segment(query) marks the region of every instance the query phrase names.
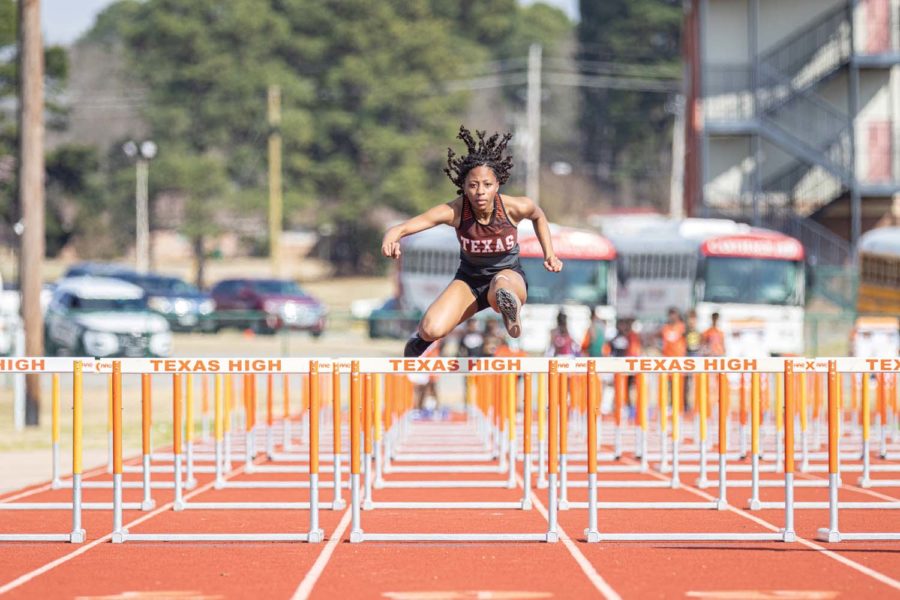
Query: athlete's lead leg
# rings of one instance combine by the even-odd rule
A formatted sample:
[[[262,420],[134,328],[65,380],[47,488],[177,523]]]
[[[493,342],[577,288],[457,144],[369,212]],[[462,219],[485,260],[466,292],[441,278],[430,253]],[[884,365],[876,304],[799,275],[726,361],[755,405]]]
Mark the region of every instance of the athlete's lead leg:
[[[488,300],[492,308],[501,314],[507,331],[512,338],[518,338],[521,334],[521,325],[519,314],[522,305],[527,297],[525,281],[519,273],[509,269],[505,269],[493,277],[488,295]]]

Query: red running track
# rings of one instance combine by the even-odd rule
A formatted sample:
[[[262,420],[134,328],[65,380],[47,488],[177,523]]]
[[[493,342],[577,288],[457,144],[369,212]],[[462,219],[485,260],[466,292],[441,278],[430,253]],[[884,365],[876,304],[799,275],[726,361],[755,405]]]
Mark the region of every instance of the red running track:
[[[128,542],[117,546],[108,542],[113,519],[110,511],[88,511],[83,514],[89,542],[78,546],[62,543],[0,543],[0,595],[10,598],[390,598],[394,599],[533,598],[792,598],[900,598],[900,542],[822,544],[814,540],[815,530],[828,522],[825,510],[797,510],[798,543],[740,542],[630,542],[587,544],[582,539],[588,516],[584,509],[560,512],[561,543],[496,543],[381,542],[349,543],[349,510],[320,512],[326,543],[192,543]],[[749,488],[728,489],[732,510],[600,510],[599,525],[602,532],[706,531],[761,532],[778,530],[784,518],[780,510],[744,511]],[[546,532],[546,490],[536,490],[535,510],[378,510],[362,512],[363,530],[383,532]],[[308,526],[308,511],[170,511],[171,490],[154,490],[158,508],[151,512],[125,511],[125,525],[132,532],[305,532]],[[519,489],[376,489],[375,500],[518,500],[523,492]],[[200,474],[198,487],[186,494],[187,501],[237,500],[308,501],[308,490],[214,490],[210,474]],[[67,511],[1,511],[0,531],[68,531],[71,517]],[[707,500],[716,495],[716,488],[701,490],[689,486],[694,477],[685,473],[682,489],[600,489],[601,500]],[[900,510],[848,510],[840,512],[842,531],[900,531]],[[841,500],[900,499],[897,488],[870,490],[848,487],[841,490]],[[21,501],[68,501],[69,492],[35,485]],[[228,475],[231,480],[288,479],[297,475],[245,474],[239,468]],[[825,500],[826,489],[798,488],[797,500]],[[85,490],[85,501],[110,501],[111,490]],[[446,478],[440,475],[389,474],[387,480]],[[652,479],[666,476],[654,474],[615,475],[615,479]],[[569,489],[569,500],[586,501],[586,489]],[[762,499],[780,499],[781,489],[762,488]],[[465,474],[464,479],[503,479],[505,475]],[[125,501],[140,500],[141,490],[126,489]],[[320,498],[328,507],[332,490],[323,487]],[[109,480],[99,469],[88,480]],[[139,480],[140,474],[126,474],[126,480]],[[728,474],[733,481],[749,474]]]

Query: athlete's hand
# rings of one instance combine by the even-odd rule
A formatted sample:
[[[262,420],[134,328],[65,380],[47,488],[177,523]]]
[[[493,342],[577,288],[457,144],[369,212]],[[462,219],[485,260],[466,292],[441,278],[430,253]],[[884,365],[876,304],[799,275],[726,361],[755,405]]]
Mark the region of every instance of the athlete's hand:
[[[547,270],[551,272],[558,272],[562,270],[563,266],[563,262],[558,259],[555,255],[545,258],[544,265]]]
[[[401,256],[401,252],[399,240],[392,230],[390,230],[384,235],[382,246],[382,254],[386,257],[396,259]]]

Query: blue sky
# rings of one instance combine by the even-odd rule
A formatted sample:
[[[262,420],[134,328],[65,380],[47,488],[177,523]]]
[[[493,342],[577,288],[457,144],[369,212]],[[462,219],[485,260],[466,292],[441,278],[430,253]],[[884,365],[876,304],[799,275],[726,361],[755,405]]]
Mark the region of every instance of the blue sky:
[[[90,28],[97,13],[114,0],[42,0],[42,18],[45,43],[67,45],[75,41],[79,36]],[[573,20],[577,15],[578,0],[542,0],[547,3],[562,8]],[[535,0],[520,0],[526,5]]]

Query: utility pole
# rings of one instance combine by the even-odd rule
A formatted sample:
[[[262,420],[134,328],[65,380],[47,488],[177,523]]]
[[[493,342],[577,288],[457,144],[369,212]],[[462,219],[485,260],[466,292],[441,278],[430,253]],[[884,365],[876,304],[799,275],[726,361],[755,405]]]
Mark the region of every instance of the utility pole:
[[[43,80],[44,76],[44,62],[40,15],[40,0],[19,0],[20,111],[19,116],[19,201],[24,229],[21,237],[20,266],[21,296],[20,308],[24,324],[25,338],[25,355],[40,356],[44,355],[43,334],[43,318],[40,300],[45,243],[44,150]],[[27,374],[26,379],[26,425],[37,426],[39,422],[40,392],[40,379],[38,374]]]
[[[675,116],[673,129],[672,148],[672,163],[670,179],[670,218],[675,219],[683,219],[685,215],[684,204],[685,137],[685,98],[683,94],[678,94],[674,100],[674,110]]]
[[[283,214],[282,179],[282,141],[280,132],[281,112],[281,91],[278,85],[270,85],[268,89],[268,122],[270,130],[268,141],[268,147],[269,167],[268,171],[269,187],[269,234],[271,267],[273,276],[281,276],[281,237]]]
[[[540,188],[539,184],[540,168],[541,114],[541,99],[542,95],[541,80],[542,47],[538,44],[532,44],[529,49],[528,60],[527,87],[527,123],[528,139],[526,163],[526,195],[533,200],[536,204],[540,203]]]

